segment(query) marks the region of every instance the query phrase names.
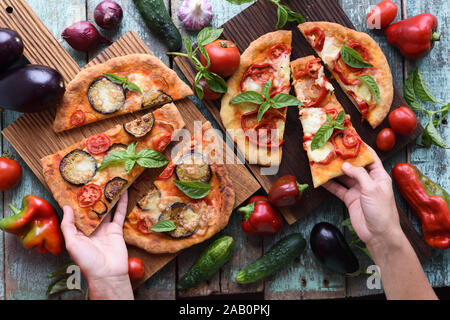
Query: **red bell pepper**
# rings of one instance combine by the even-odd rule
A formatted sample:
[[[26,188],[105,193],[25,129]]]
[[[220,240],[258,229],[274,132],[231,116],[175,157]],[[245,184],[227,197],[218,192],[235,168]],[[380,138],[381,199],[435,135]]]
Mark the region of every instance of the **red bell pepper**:
[[[277,179],[269,191],[268,196],[269,202],[273,205],[277,207],[285,207],[292,206],[298,203],[301,199],[304,191],[308,188],[308,184],[299,184],[297,181],[295,176],[291,175],[286,175]]]
[[[430,52],[434,45],[434,42],[440,40],[440,36],[436,31],[438,24],[438,20],[434,15],[426,13],[427,14],[420,14],[395,23],[388,26],[385,30],[385,34],[387,37],[387,41],[392,45],[398,48],[403,56],[409,59],[416,59],[424,57]]]
[[[50,203],[45,200],[33,195],[28,195],[23,198],[22,203],[22,209],[18,209],[11,204],[9,206],[15,215],[5,218],[0,221],[0,229],[13,234],[17,236],[26,249],[35,247],[39,253],[45,253],[49,252],[55,255],[61,254],[63,243],[63,239],[61,231],[59,227],[57,213]]]
[[[422,231],[425,242],[431,247],[446,249],[450,247],[450,196],[444,189],[421,173],[417,168],[410,164],[406,163],[398,163],[392,170],[392,175],[399,191],[411,207],[414,214],[418,216],[422,223]]]
[[[243,230],[248,234],[252,235],[269,236],[277,234],[281,229],[283,225],[283,221],[279,213],[271,206],[266,197],[262,196],[254,196],[249,199],[249,204],[238,209],[238,212],[244,213],[244,218],[241,225]]]

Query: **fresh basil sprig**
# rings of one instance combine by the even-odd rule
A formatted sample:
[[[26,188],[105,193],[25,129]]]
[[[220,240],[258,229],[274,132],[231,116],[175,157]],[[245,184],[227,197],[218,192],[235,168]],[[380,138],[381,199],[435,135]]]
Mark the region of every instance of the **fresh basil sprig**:
[[[178,188],[180,190],[187,196],[192,199],[200,199],[205,197],[209,193],[211,189],[211,185],[207,183],[198,181],[194,181],[188,182],[184,181],[174,180],[174,183]]]
[[[311,145],[311,151],[321,148],[329,140],[333,133],[335,129],[340,129],[342,130],[346,128],[342,125],[345,119],[345,111],[340,111],[334,120],[330,114],[326,113],[326,118],[327,122],[321,126],[315,134],[312,140]]]
[[[136,91],[142,95],[143,93],[139,86],[132,82],[128,80],[128,78],[129,74],[124,77],[116,76],[118,75],[107,73],[103,73],[104,76],[109,80],[116,83],[121,85],[124,89],[132,91]]]
[[[193,49],[191,40],[187,37],[184,39],[186,51],[186,53],[174,52],[169,52],[166,54],[187,57],[191,62],[198,72],[194,80],[194,84],[197,96],[201,99],[203,99],[204,95],[203,89],[199,82],[202,78],[204,78],[208,86],[212,91],[220,93],[226,93],[228,89],[227,84],[223,78],[216,74],[207,70],[211,64],[209,56],[204,46],[214,41],[219,38],[223,31],[223,29],[215,29],[207,26],[206,28],[202,29],[197,36],[197,47]],[[196,56],[198,50],[201,53],[207,61],[207,65],[204,67]]]
[[[150,229],[151,231],[158,232],[168,232],[172,231],[176,229],[176,227],[173,221],[171,220],[162,220],[153,225]]]
[[[106,156],[98,169],[101,170],[107,167],[121,163],[123,163],[126,171],[128,173],[132,170],[136,163],[141,167],[150,168],[158,168],[166,165],[169,161],[165,158],[163,154],[153,149],[142,149],[136,153],[136,148],[137,142],[133,142],[128,146],[126,150],[119,150],[111,153]]]
[[[404,97],[411,109],[416,112],[423,112],[428,115],[429,120],[427,125],[425,126],[425,130],[421,137],[419,144],[428,148],[433,144],[442,148],[449,149],[450,147],[438,132],[439,127],[450,111],[450,103],[444,105],[437,100],[431,92],[420,73],[418,68],[415,70],[409,72],[404,84],[403,91]],[[417,98],[423,101],[429,101],[441,104],[441,109],[433,111],[427,109],[422,106]],[[439,113],[440,117],[436,117]]]
[[[286,5],[282,5],[280,0],[269,0],[269,1],[277,6],[277,11],[278,21],[276,27],[277,28],[281,28],[288,22],[294,21],[298,23],[303,23],[304,19],[302,15],[298,13],[294,12],[288,7]],[[254,2],[254,0],[226,0],[229,2],[233,4],[240,5],[246,3]]]
[[[260,105],[257,116],[257,122],[259,123],[263,117],[264,113],[271,108],[278,109],[290,106],[294,106],[303,105],[297,98],[285,93],[280,93],[271,98],[270,95],[270,89],[272,85],[272,79],[270,79],[264,84],[263,91],[263,95],[255,91],[247,91],[239,94],[230,100],[230,104],[236,104],[244,102],[248,102],[253,103]]]
[[[341,57],[344,62],[351,67],[356,68],[368,68],[373,67],[373,65],[364,60],[358,52],[352,48],[351,48],[347,46],[343,45],[340,50]]]
[[[357,78],[361,80],[363,84],[367,86],[370,92],[379,106],[380,102],[380,90],[374,78],[369,75],[364,75],[360,76],[357,76]]]

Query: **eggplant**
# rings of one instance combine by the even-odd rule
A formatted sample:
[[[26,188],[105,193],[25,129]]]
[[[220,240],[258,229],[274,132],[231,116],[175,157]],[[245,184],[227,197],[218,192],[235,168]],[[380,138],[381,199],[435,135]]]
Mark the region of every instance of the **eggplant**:
[[[26,113],[40,112],[51,107],[55,107],[63,96],[65,90],[63,78],[59,72],[49,67],[37,65],[28,65],[10,70],[0,76],[0,107],[3,108]]]
[[[59,168],[60,173],[64,180],[74,185],[83,185],[87,183],[95,176],[97,169],[97,163],[95,159],[88,153],[84,151],[79,149],[75,149],[69,153],[64,156],[60,163]]]
[[[175,172],[177,177],[179,181],[189,182],[198,181],[206,183],[210,181],[212,175],[210,167],[207,158],[202,154],[193,152],[188,154],[183,155],[176,163],[176,167]]]
[[[116,177],[107,182],[104,188],[104,195],[107,201],[111,202],[121,194],[123,189],[125,188],[128,183],[128,181],[124,179],[119,177]]]
[[[153,188],[142,198],[137,202],[137,205],[141,210],[146,211],[159,211],[158,206],[161,195],[160,191],[157,188]]]
[[[155,119],[152,112],[151,112],[147,114],[146,114],[139,118],[123,125],[125,131],[132,136],[136,138],[141,138],[147,135],[152,130],[154,123]]]
[[[171,96],[160,90],[152,90],[144,94],[143,99],[142,108],[154,108],[173,102],[173,100]]]
[[[92,108],[96,111],[102,114],[110,114],[116,112],[122,108],[125,103],[126,97],[125,89],[120,85],[104,77],[102,77],[93,81],[89,88],[88,93],[88,100]]]
[[[21,38],[17,32],[13,30],[2,28],[0,28],[0,71],[4,70],[11,66],[14,63],[22,56],[24,48],[23,42]]]
[[[107,204],[103,201],[102,202],[101,200],[96,202],[91,210],[96,214],[99,216],[106,214],[108,212],[108,208]]]
[[[312,251],[317,259],[330,270],[340,274],[351,276],[359,274],[360,268],[359,261],[347,243],[341,231],[335,226],[326,222],[320,222],[313,227],[310,236],[310,243]]]
[[[176,229],[166,233],[173,238],[183,238],[191,236],[197,229],[200,222],[201,216],[199,213],[195,212],[191,206],[187,204],[179,202],[173,202],[166,207],[159,217],[159,221],[170,220],[174,222]]]

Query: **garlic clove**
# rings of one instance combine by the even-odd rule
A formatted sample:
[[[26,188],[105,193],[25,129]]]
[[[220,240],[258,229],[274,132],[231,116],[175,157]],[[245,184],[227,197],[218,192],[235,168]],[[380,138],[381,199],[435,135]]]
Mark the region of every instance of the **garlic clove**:
[[[185,0],[180,7],[178,12],[178,16],[181,21],[186,29],[193,30],[199,30],[210,24],[213,17],[212,7],[209,0]]]

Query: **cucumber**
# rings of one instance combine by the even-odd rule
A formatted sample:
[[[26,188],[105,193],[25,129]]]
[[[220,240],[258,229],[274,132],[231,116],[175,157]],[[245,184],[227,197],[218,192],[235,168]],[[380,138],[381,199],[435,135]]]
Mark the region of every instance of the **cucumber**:
[[[193,287],[210,278],[230,259],[234,248],[234,241],[232,237],[228,236],[222,236],[216,240],[205,249],[191,268],[182,277],[177,286],[178,290],[186,290]]]
[[[134,3],[147,26],[152,32],[156,36],[166,44],[170,51],[180,51],[182,44],[181,34],[174,24],[164,4],[163,0],[133,0]]]
[[[304,250],[306,246],[306,242],[302,235],[298,233],[295,233],[287,236],[279,241],[268,251],[261,257],[248,265],[237,274],[236,281],[241,284],[253,283],[270,275],[280,270],[301,254]]]

